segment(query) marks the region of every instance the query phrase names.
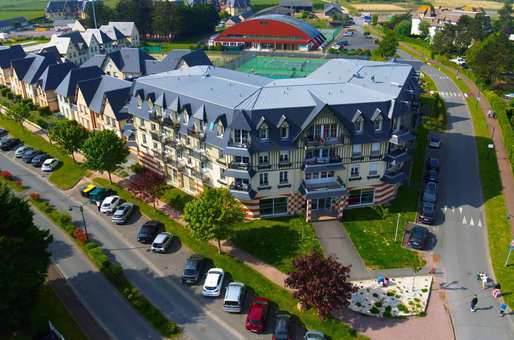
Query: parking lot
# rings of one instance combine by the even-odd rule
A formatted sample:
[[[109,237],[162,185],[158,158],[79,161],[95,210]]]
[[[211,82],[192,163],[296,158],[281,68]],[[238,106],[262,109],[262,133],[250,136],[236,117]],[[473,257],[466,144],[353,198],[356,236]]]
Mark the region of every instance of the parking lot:
[[[344,48],[348,50],[353,49],[367,49],[372,50],[376,48],[376,45],[373,38],[364,36],[364,30],[362,24],[358,24],[363,20],[358,17],[354,17],[355,24],[352,25],[347,28],[343,29],[334,41],[336,42],[342,40],[348,41],[348,45]],[[344,36],[344,32],[348,30],[352,30],[353,34],[352,36]]]

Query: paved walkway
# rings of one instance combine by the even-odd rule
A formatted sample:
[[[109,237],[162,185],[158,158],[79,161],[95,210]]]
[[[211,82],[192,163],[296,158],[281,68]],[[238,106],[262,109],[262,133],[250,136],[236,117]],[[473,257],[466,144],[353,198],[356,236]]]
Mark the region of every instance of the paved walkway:
[[[492,137],[495,146],[495,150],[502,184],[503,194],[509,215],[514,214],[514,177],[509,159],[507,158],[503,142],[502,130],[497,120],[486,116],[488,127]],[[492,109],[484,94],[479,89],[473,81],[463,74],[458,72],[454,69],[444,65],[435,60],[428,59],[426,62],[432,65],[450,72],[464,81],[464,83],[471,89],[469,95],[474,97],[479,100],[480,106],[483,113],[485,116]],[[408,45],[400,44],[405,48],[409,49],[410,53],[420,59],[427,59],[418,52],[408,47]],[[514,234],[514,218],[510,218],[510,222],[513,234]]]
[[[64,276],[55,264],[51,263],[49,267],[47,277],[49,286],[52,288],[73,318],[77,323],[88,338],[97,340],[106,340],[111,339],[110,337],[80,301],[79,299],[67,282]]]

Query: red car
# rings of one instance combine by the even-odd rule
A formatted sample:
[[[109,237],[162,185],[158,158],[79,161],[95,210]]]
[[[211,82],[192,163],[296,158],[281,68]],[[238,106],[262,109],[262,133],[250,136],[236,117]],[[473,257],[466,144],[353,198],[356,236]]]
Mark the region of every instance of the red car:
[[[265,324],[268,312],[269,306],[269,300],[263,297],[256,297],[249,308],[245,324],[246,329],[252,332],[258,333],[263,332],[265,328]]]

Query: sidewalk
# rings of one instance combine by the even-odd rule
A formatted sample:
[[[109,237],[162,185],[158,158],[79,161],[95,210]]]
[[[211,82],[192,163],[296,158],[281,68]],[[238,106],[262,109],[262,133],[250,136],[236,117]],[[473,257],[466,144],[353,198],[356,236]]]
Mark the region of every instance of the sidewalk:
[[[486,98],[473,81],[463,74],[458,72],[454,69],[444,65],[435,60],[429,59],[426,62],[450,72],[458,77],[469,87],[471,92],[469,95],[474,97],[479,101],[480,107],[487,121],[488,127],[492,137],[495,148],[496,156],[502,184],[502,189],[505,202],[509,216],[514,213],[514,177],[509,159],[507,158],[503,142],[502,130],[497,120],[487,117],[487,112],[492,111],[492,109]],[[410,53],[419,56],[421,54],[403,44],[403,46],[410,50]],[[510,218],[510,222],[513,235],[514,233],[514,218]],[[425,56],[421,55],[421,59],[425,59]]]
[[[80,301],[68,284],[64,276],[55,264],[51,263],[48,269],[48,273],[47,277],[48,283],[65,306],[68,311],[79,325],[86,336],[90,339],[107,340],[111,338],[109,336],[105,331],[98,323]]]

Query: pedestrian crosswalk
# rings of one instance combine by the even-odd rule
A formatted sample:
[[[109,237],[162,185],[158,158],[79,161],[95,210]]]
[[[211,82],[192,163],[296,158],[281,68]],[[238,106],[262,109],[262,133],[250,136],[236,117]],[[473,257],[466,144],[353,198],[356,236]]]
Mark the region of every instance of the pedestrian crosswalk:
[[[442,97],[461,97],[463,96],[461,92],[447,92],[443,91],[438,94]]]
[[[452,207],[444,206],[443,210],[446,217],[455,221],[456,222],[461,224],[465,226],[482,228],[483,226],[482,218],[481,213],[474,211],[471,213],[463,211],[465,210],[461,207],[456,208]]]

